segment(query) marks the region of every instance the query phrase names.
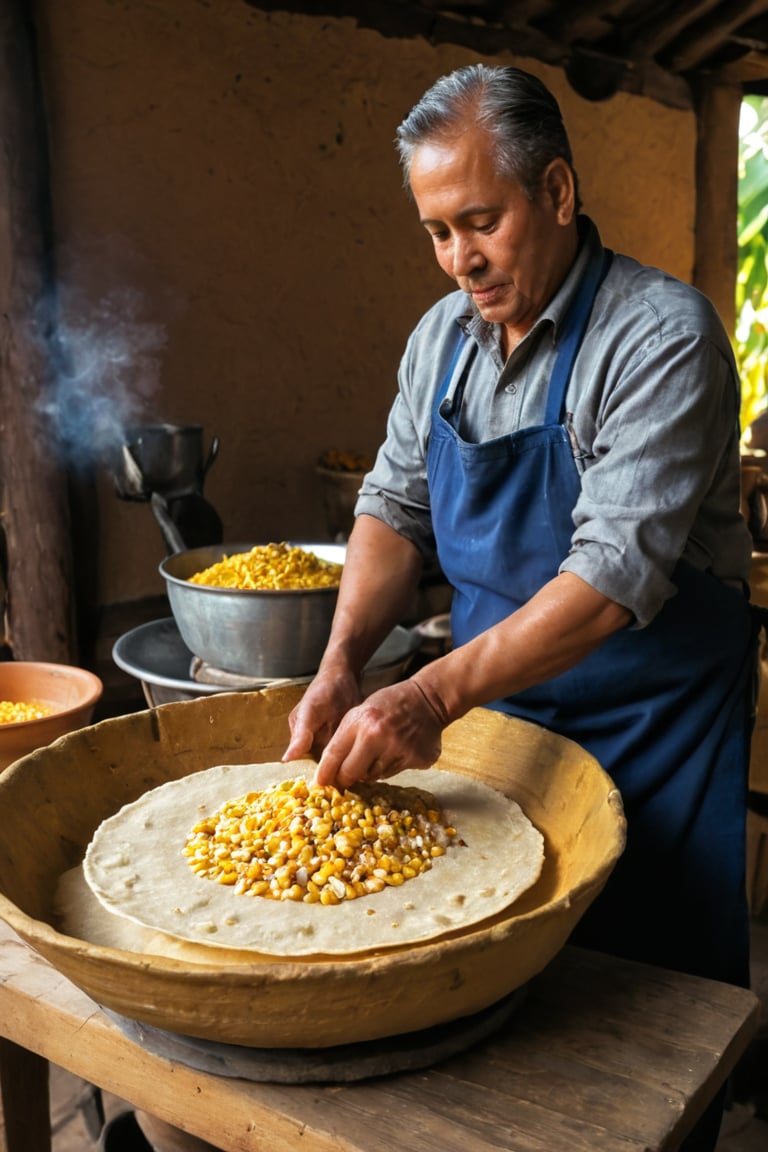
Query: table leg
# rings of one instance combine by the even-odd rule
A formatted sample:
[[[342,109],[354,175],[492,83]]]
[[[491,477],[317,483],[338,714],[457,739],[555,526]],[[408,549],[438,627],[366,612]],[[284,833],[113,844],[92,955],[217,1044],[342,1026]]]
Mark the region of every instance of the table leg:
[[[0,1152],[51,1152],[51,1139],[48,1060],[0,1037],[0,1096],[3,1124],[0,1134]]]

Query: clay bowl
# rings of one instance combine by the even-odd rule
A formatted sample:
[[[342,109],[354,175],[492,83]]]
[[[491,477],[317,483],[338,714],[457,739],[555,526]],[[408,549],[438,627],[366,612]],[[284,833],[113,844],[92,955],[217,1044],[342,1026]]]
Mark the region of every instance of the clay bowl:
[[[546,838],[546,863],[538,883],[506,911],[469,929],[425,944],[371,954],[282,960],[250,952],[182,944],[172,956],[160,949],[150,955],[91,944],[58,931],[52,907],[59,876],[77,864],[100,821],[154,786],[217,764],[279,760],[288,738],[288,714],[305,689],[291,686],[266,692],[222,694],[104,721],[25,757],[0,778],[0,916],[53,965],[101,1005],[122,1016],[182,1035],[260,1048],[321,1048],[397,1035],[468,1016],[496,1003],[540,971],[564,944],[573,927],[601,889],[624,847],[625,823],[620,798],[608,775],[579,746],[524,722],[482,708],[446,729],[440,766],[481,779],[516,798]]]
[[[16,760],[45,745],[90,723],[95,706],[102,694],[103,686],[99,678],[90,672],[77,667],[58,663],[8,661],[0,663],[0,700],[12,702],[40,703],[52,709],[51,713],[38,719],[0,725],[0,770],[5,769]]]

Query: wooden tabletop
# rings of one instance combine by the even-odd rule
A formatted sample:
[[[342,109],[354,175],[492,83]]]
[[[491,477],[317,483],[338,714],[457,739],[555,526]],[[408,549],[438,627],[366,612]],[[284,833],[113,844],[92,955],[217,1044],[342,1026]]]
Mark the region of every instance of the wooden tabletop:
[[[47,1083],[49,1061],[228,1152],[392,1152],[392,1148],[418,1148],[420,1152],[658,1152],[675,1149],[723,1083],[757,1029],[759,1002],[749,991],[568,947],[531,984],[520,1008],[502,1031],[479,1045],[432,1068],[343,1085],[277,1085],[210,1075],[152,1053],[129,1038],[96,1004],[34,952],[0,920],[0,1076],[6,1134],[4,1152],[50,1152]]]

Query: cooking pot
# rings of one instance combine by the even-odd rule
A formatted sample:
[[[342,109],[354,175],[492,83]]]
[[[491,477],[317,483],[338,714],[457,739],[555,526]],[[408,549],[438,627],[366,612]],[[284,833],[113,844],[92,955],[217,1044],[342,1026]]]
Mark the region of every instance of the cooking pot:
[[[118,493],[123,499],[148,500],[153,492],[167,498],[176,498],[202,491],[205,476],[218,454],[219,442],[214,436],[206,459],[203,453],[203,427],[196,424],[178,425],[167,422],[133,427],[127,430],[124,442],[117,452],[113,468],[115,482]]]
[[[316,672],[327,643],[338,596],[338,587],[274,590],[220,588],[191,583],[189,578],[227,556],[248,552],[254,544],[237,543],[203,547],[174,554],[165,558],[158,568],[165,580],[171,610],[182,638],[192,653],[211,666],[227,672],[263,679],[302,677]],[[333,562],[343,563],[345,551],[344,545],[303,543],[295,545]]]

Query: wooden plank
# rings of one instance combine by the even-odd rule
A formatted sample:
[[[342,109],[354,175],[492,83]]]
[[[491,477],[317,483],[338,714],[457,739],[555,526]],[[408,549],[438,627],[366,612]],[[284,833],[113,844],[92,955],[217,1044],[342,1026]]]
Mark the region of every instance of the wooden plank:
[[[653,1132],[658,1128],[661,1138],[669,1128],[664,1122],[666,1113],[652,1119],[638,1140],[623,1132],[621,1097],[614,1097],[609,1125],[603,1126],[597,1118],[569,1113],[561,1101],[535,1101],[519,1090],[519,1077],[506,1082],[492,1069],[477,1082],[464,1077],[463,1056],[459,1064],[455,1058],[426,1073],[408,1077],[397,1077],[385,1085],[369,1085],[365,1104],[375,1103],[374,1092],[383,1094],[386,1107],[408,1118],[408,1133],[417,1132],[420,1147],[432,1152],[488,1152],[502,1149],[517,1152],[631,1152],[659,1147]],[[471,1066],[471,1055],[465,1057]]]
[[[719,0],[680,0],[674,5],[669,5],[662,9],[660,15],[654,10],[652,16],[639,16],[627,32],[627,39],[634,57],[639,58],[654,56],[679,36],[686,28],[713,9],[718,7]]]
[[[737,60],[719,66],[716,70],[712,70],[711,77],[714,82],[726,84],[736,84],[742,86],[744,93],[749,94],[750,88],[756,85],[762,86],[768,76],[768,55],[765,51],[757,50],[752,50]]]
[[[692,1125],[755,1031],[759,1005],[752,993],[567,948],[535,982],[520,1014],[492,1041],[425,1071],[336,1086],[258,1084],[208,1075],[150,1053],[126,1037],[90,999],[32,951],[0,921],[0,1032],[13,1044],[27,1048],[168,1122],[230,1152],[389,1152],[399,1138],[423,1152],[631,1152],[668,1149]],[[7,1152],[32,1152],[28,1142],[9,1146]],[[684,1041],[674,1043],[678,1024]]]
[[[689,32],[681,34],[670,63],[672,70],[679,73],[690,71],[705,63],[708,57],[727,45],[730,35],[752,19],[765,13],[765,0],[728,0],[717,5],[716,10],[696,23]]]
[[[615,1143],[619,1132],[628,1145],[647,1143],[654,1147],[660,1146],[670,1131],[670,1117],[674,1116],[673,1127],[683,1119],[687,1103],[685,1093],[675,1086],[649,1082],[647,1077],[595,1067],[574,1060],[572,1054],[530,1046],[523,1059],[512,1057],[498,1045],[487,1046],[482,1061],[468,1053],[461,1071],[463,1082],[475,1082],[502,1095],[507,1112],[519,1116],[521,1106],[540,1110],[549,1117],[559,1112],[600,1148],[603,1138]],[[617,1115],[617,1101],[621,1101],[620,1115]],[[511,1109],[509,1103],[512,1098],[515,1102]]]
[[[715,1092],[714,1081],[733,1068],[745,1043],[744,1035],[732,1037],[732,1015],[735,1001],[749,1005],[751,992],[690,978],[681,982],[677,974],[646,968],[640,981],[633,966],[612,966],[610,983],[601,969],[605,957],[569,948],[532,984],[529,1001],[509,1026],[527,1037],[522,1062],[519,1049],[499,1038],[484,1046],[482,1062],[470,1054],[462,1059],[461,1078],[482,1082],[486,1076],[509,1098],[526,1100],[636,1140],[648,1139],[654,1147],[671,1138],[670,1117],[678,1116],[671,1129],[677,1137],[690,1128],[689,1103],[695,1098],[703,1111],[705,1095]],[[616,1102],[621,1100],[621,1116],[616,1115]],[[756,1016],[747,1024],[748,1029],[756,1027]],[[659,1127],[653,1132],[654,1116]]]
[[[577,43],[584,45],[599,41],[613,31],[615,25],[611,17],[618,14],[632,0],[610,6],[603,0],[581,0],[567,6],[559,5],[555,7],[543,18],[537,21],[537,25],[553,39],[567,46]],[[619,12],[614,13],[613,8],[617,8]]]

